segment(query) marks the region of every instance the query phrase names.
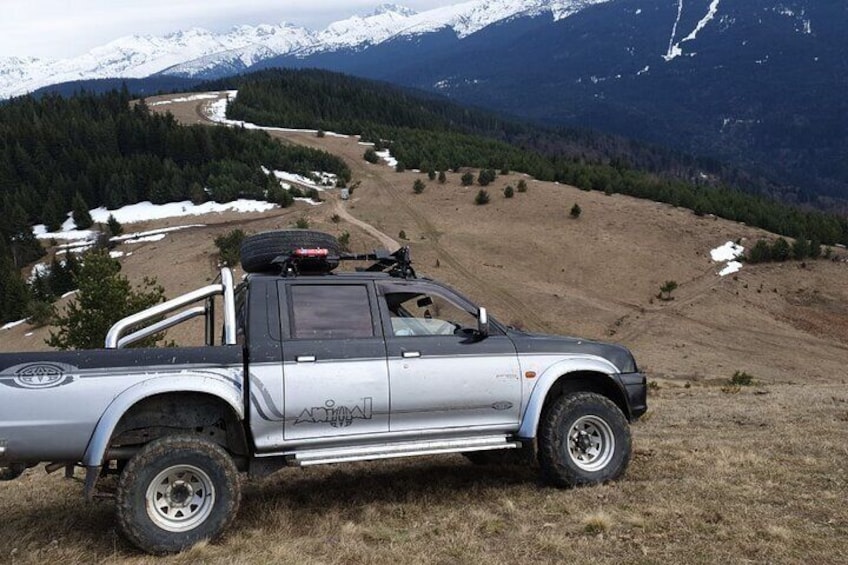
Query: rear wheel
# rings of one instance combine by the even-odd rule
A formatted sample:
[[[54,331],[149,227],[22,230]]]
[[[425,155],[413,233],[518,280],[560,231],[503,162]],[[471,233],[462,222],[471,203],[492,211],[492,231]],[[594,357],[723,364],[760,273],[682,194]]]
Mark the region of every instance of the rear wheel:
[[[543,477],[554,485],[565,487],[596,484],[617,479],[623,475],[629,463],[631,452],[631,436],[628,422],[621,411],[612,401],[598,394],[584,392],[561,396],[555,399],[540,422],[538,438],[539,448],[539,461]]]
[[[173,553],[188,548],[202,540],[213,539],[222,533],[236,515],[240,500],[240,485],[238,471],[229,454],[217,444],[197,437],[180,435],[162,438],[147,445],[128,462],[119,479],[117,498],[117,508],[119,523],[123,532],[130,541],[143,550],[154,554]]]
[[[245,272],[266,272],[274,269],[273,260],[282,255],[287,255],[298,248],[318,248],[327,249],[330,256],[339,256],[341,248],[336,238],[330,234],[313,230],[292,229],[261,233],[245,238],[242,244],[240,253],[242,266]]]

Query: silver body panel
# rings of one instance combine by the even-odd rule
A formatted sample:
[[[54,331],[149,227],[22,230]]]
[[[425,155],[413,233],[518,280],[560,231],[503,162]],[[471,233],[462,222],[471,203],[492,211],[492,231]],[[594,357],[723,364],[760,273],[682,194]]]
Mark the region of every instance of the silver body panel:
[[[476,426],[501,427],[505,430],[514,429],[518,425],[521,400],[521,384],[517,356],[499,356],[469,355],[459,357],[427,357],[393,359],[388,362],[391,387],[391,431],[451,428],[468,428]]]
[[[241,414],[241,367],[219,367],[204,365],[181,367],[116,367],[105,369],[79,369],[67,364],[46,361],[10,367],[0,373],[0,438],[6,442],[4,459],[23,462],[54,461],[82,461],[86,464],[99,465],[114,427],[124,412],[137,402],[152,395],[176,391],[206,393],[222,398]],[[25,373],[41,373],[37,377]]]

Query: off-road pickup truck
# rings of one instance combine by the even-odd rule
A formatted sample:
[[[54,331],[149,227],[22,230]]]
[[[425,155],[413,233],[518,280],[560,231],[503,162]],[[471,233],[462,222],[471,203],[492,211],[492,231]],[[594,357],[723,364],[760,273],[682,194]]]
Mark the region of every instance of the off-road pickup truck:
[[[234,518],[240,502],[240,472],[259,477],[284,467],[463,452],[473,461],[516,448],[535,455],[543,478],[557,486],[589,485],[616,479],[624,473],[632,453],[629,423],[646,412],[646,379],[625,347],[571,338],[532,334],[506,327],[450,287],[414,274],[407,248],[358,256],[341,254],[336,238],[320,232],[287,230],[248,237],[242,248],[243,281],[236,286],[229,268],[222,269],[220,281],[121,320],[108,331],[106,349],[0,355],[0,477],[9,481],[42,461],[49,471],[85,469],[84,495],[115,497],[120,530],[138,547],[152,553],[175,552],[220,534]],[[197,347],[123,349],[128,345],[195,317],[205,317],[206,345]],[[341,259],[369,260],[374,263],[355,272],[333,272]],[[117,474],[116,486],[101,478]],[[218,341],[213,334],[222,321],[223,330]]]

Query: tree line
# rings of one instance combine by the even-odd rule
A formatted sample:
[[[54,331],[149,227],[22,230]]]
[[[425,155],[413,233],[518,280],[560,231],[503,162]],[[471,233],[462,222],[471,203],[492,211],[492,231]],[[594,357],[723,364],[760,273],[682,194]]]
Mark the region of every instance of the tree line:
[[[16,98],[0,105],[0,321],[18,320],[25,315],[31,292],[19,274],[21,268],[43,256],[43,249],[32,233],[32,224],[43,223],[52,231],[58,229],[73,209],[74,219],[85,227],[88,208],[103,206],[112,209],[146,200],[159,204],[183,200],[228,202],[240,197],[268,198],[286,206],[292,198],[280,189],[278,181],[262,171],[262,167],[307,175],[316,170],[337,174],[344,182],[350,179],[350,171],[341,159],[328,153],[304,147],[282,145],[263,132],[232,128],[179,125],[171,115],[154,114],[143,101],[133,102],[126,88],[99,95],[81,93],[65,98],[55,95]]]

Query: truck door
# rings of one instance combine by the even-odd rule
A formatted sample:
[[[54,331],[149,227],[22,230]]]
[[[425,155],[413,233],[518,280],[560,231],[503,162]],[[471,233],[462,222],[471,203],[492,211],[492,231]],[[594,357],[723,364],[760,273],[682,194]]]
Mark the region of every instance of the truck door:
[[[418,430],[446,428],[513,429],[518,425],[521,400],[521,386],[517,353],[510,339],[494,327],[488,337],[481,339],[474,334],[477,327],[476,307],[446,288],[424,281],[377,282],[386,337],[391,393],[390,431]]]
[[[284,333],[283,346],[284,405],[285,409],[284,436],[285,441],[388,432],[389,388],[385,343],[381,330],[374,286],[371,282],[313,282],[293,280],[279,282]]]

